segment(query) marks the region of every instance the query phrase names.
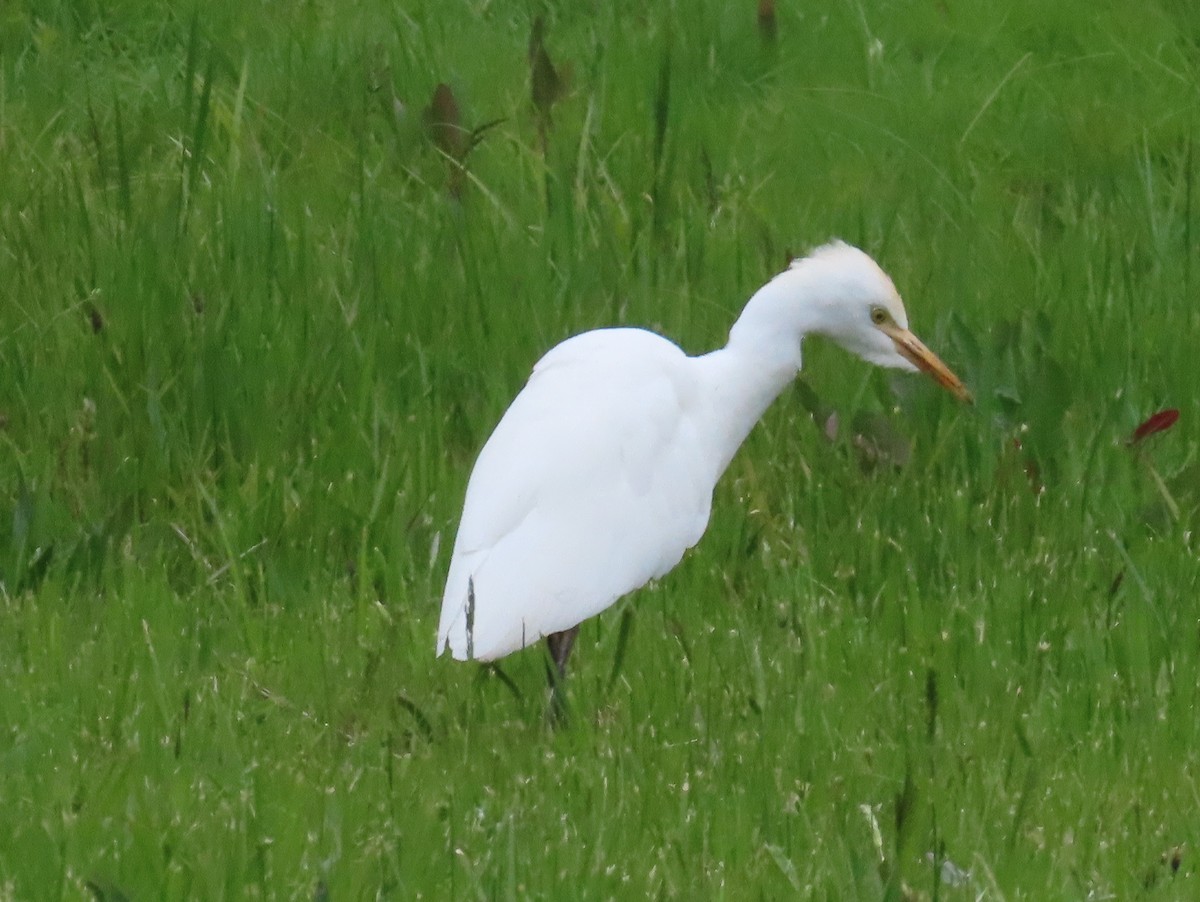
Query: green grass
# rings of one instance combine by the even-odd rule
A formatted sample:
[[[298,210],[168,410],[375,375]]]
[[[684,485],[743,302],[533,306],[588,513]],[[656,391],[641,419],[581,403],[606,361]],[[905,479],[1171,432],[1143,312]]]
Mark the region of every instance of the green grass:
[[[751,3],[573,5],[336,3],[199,5],[48,0],[5,4],[0,14],[0,867],[0,898],[658,898],[1171,899],[1196,897],[1200,827],[1200,472],[1195,357],[1200,216],[1194,196],[1199,18],[1186,4],[779,4],[777,42],[762,41]],[[792,254],[838,234],[880,258],[905,295],[914,327],[975,389],[974,409],[911,377],[889,377],[814,342],[801,384],[773,406],[719,486],[710,533],[674,573],[585,626],[572,664],[569,729],[545,730],[542,657],[528,651],[503,665],[517,692],[486,670],[431,657],[442,580],[471,460],[540,353],[570,333],[617,322],[657,328],[695,353],[719,345],[742,302]],[[572,72],[543,149],[531,97],[526,44],[540,10],[550,58]],[[439,82],[451,85],[466,130],[486,125],[460,173],[427,134],[425,110]],[[1130,449],[1132,429],[1161,407],[1181,408],[1179,425]],[[965,887],[938,882],[942,857],[972,872]]]

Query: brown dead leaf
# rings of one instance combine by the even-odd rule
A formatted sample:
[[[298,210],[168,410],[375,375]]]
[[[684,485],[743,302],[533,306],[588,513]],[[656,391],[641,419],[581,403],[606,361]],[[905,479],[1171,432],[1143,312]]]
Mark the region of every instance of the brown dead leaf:
[[[528,56],[531,80],[531,97],[538,121],[539,131],[544,139],[552,123],[552,110],[554,105],[566,95],[570,82],[571,68],[568,63],[560,70],[554,66],[545,45],[545,20],[540,14],[533,21],[528,48]]]
[[[778,29],[775,0],[758,0],[757,18],[760,35],[765,43],[773,43],[777,40]]]
[[[435,89],[430,103],[424,112],[424,119],[428,132],[436,147],[452,160],[461,162],[467,147],[467,132],[462,126],[459,106],[451,88],[446,83],[439,83]]]

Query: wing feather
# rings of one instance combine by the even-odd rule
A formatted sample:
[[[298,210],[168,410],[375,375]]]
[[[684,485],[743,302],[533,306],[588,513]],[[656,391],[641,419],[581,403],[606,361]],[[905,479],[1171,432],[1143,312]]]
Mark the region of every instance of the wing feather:
[[[473,651],[475,658],[491,660],[537,641],[541,636],[568,628],[606,608],[623,595],[671,569],[702,534],[708,521],[714,477],[688,449],[697,442],[692,382],[683,376],[690,360],[673,343],[642,330],[614,329],[585,333],[554,348],[541,360],[483,448],[470,478],[444,596],[438,639],[438,653],[448,647],[457,659],[467,657],[466,614],[468,581],[474,584]]]

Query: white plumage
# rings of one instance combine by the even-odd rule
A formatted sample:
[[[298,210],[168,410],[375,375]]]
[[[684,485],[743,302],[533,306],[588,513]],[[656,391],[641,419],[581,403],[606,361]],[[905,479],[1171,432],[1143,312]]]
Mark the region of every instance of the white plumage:
[[[799,260],[752,296],[723,349],[691,358],[669,340],[639,328],[602,329],[575,336],[552,349],[541,360],[483,448],[470,478],[443,599],[437,642],[438,654],[448,648],[456,659],[493,660],[572,627],[612,605],[620,597],[671,570],[707,527],[714,486],[755,422],[801,368],[801,342],[807,334],[823,334],[873,363],[905,369],[924,369],[961,397],[970,398],[961,382],[908,331],[905,310],[889,278],[864,252],[836,241]]]

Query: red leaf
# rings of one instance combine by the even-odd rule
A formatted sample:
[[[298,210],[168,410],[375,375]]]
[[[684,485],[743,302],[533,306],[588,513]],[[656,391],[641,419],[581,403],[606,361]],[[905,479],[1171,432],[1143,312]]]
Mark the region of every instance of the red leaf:
[[[1152,415],[1137,427],[1129,441],[1130,445],[1136,444],[1149,436],[1173,427],[1179,418],[1179,410],[1171,408],[1160,411]]]

